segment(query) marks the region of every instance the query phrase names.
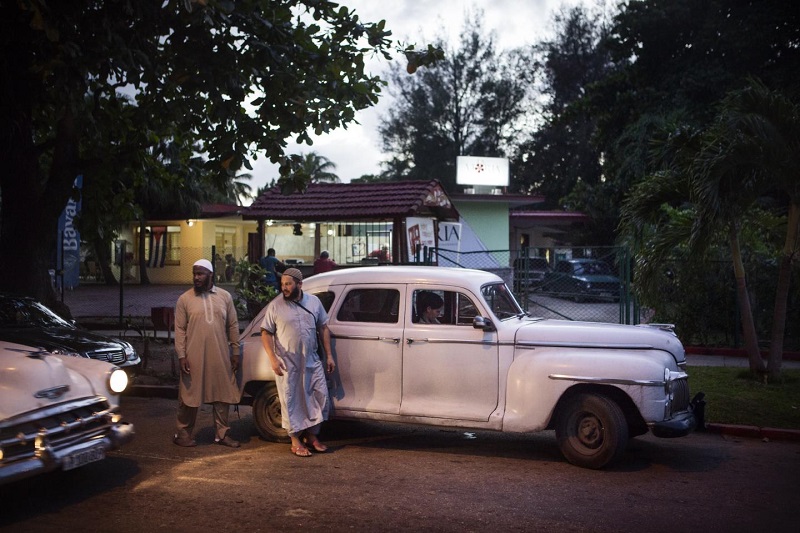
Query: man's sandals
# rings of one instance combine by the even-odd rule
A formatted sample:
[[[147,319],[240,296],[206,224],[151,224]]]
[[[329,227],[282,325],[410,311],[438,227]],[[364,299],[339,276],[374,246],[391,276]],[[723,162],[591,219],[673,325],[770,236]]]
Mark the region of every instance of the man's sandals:
[[[328,447],[318,440],[316,436],[312,436],[310,439],[308,436],[304,438],[305,445],[312,447],[315,451],[319,453],[323,453],[327,451]]]
[[[312,455],[310,451],[303,445],[297,446],[291,446],[291,452],[295,455],[299,457],[311,457]]]

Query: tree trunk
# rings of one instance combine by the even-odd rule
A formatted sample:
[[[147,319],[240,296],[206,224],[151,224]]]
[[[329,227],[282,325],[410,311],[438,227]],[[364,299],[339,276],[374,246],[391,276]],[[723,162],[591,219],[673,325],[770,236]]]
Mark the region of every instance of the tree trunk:
[[[781,371],[788,297],[790,288],[792,260],[794,255],[797,251],[800,222],[800,204],[792,202],[790,205],[787,223],[787,229],[784,247],[779,266],[778,276],[773,317],[773,323],[768,361],[768,379],[773,382],[779,382]]]
[[[0,214],[0,291],[31,296],[48,306],[56,304],[56,295],[48,270],[56,268],[56,248],[58,220],[69,198],[77,172],[76,135],[72,118],[68,111],[58,122],[50,169],[40,168],[39,156],[34,145],[30,108],[24,107],[29,98],[20,96],[21,87],[17,86],[12,88],[5,87],[14,98],[9,99],[24,104],[2,112],[0,146],[0,188],[2,192]]]
[[[742,322],[743,336],[745,348],[748,357],[750,370],[753,374],[762,375],[766,372],[766,367],[759,351],[754,319],[748,291],[738,235],[738,230],[735,224],[731,223],[729,230],[729,235],[736,286],[739,303],[739,308]]]
[[[105,285],[118,285],[118,282],[112,271],[111,266],[112,260],[110,250],[110,243],[101,239],[99,240],[93,240],[91,244],[96,256],[98,265],[100,269]]]

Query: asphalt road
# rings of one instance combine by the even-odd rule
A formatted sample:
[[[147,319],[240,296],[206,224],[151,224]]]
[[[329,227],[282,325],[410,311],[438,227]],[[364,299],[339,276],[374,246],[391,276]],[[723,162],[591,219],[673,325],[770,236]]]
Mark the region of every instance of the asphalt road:
[[[605,471],[584,470],[570,465],[560,457],[552,432],[522,436],[430,429],[388,424],[328,422],[322,435],[332,452],[304,459],[291,456],[288,445],[261,441],[255,434],[249,409],[241,408],[240,419],[232,412],[233,436],[244,443],[237,451],[213,444],[211,414],[206,406],[201,412],[197,448],[180,448],[171,443],[175,400],[127,397],[123,398],[124,417],[136,424],[137,436],[132,443],[101,461],[70,472],[59,472],[0,487],[0,531],[172,532],[225,531],[495,531],[663,532],[715,530],[729,532],[796,531],[800,516],[800,443],[731,438],[714,434],[694,434],[682,439],[666,440],[645,436],[633,440],[622,462]]]

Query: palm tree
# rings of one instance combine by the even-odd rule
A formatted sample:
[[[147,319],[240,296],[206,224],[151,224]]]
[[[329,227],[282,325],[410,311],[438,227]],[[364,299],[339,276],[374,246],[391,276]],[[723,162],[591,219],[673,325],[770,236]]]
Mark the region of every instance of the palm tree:
[[[672,254],[678,243],[687,243],[692,253],[707,250],[715,232],[726,232],[732,258],[745,345],[751,370],[755,374],[769,373],[768,379],[779,379],[792,259],[797,252],[798,223],[800,219],[800,176],[797,172],[800,146],[800,115],[797,105],[753,80],[745,89],[732,93],[722,101],[716,120],[703,131],[684,130],[672,135],[659,149],[664,168],[635,187],[622,207],[622,228],[642,248],[647,247],[647,259],[641,264],[640,277],[652,276],[655,265]],[[740,239],[741,222],[760,196],[776,186],[789,195],[790,201],[786,239],[781,260],[773,321],[772,342],[767,364],[761,358],[745,275]],[[674,205],[689,201],[689,206],[681,212],[691,216],[665,217],[664,202]],[[649,244],[644,241],[644,225],[656,226],[659,230],[649,234],[658,236]]]
[[[780,375],[792,264],[798,253],[798,238],[800,227],[800,106],[783,95],[768,89],[763,83],[752,79],[747,87],[730,95],[723,103],[723,111],[720,123],[720,134],[725,136],[728,151],[739,154],[744,158],[741,165],[753,175],[755,183],[762,186],[771,186],[788,196],[787,228],[779,263],[778,280],[775,298],[770,347],[767,364],[770,380],[778,379]],[[725,155],[713,155],[706,160],[714,164],[725,164]]]
[[[315,152],[311,152],[306,154],[300,154],[301,158],[300,164],[301,166],[300,170],[309,177],[311,183],[340,183],[340,177],[331,171],[336,169],[336,164],[324,156],[320,155]]]

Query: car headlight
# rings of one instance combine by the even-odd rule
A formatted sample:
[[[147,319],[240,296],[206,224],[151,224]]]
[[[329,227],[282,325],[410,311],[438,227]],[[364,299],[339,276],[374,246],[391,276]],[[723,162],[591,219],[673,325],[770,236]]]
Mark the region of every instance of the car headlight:
[[[109,377],[109,386],[110,390],[118,394],[124,391],[128,384],[128,376],[126,372],[122,370],[117,368],[112,371]]]

